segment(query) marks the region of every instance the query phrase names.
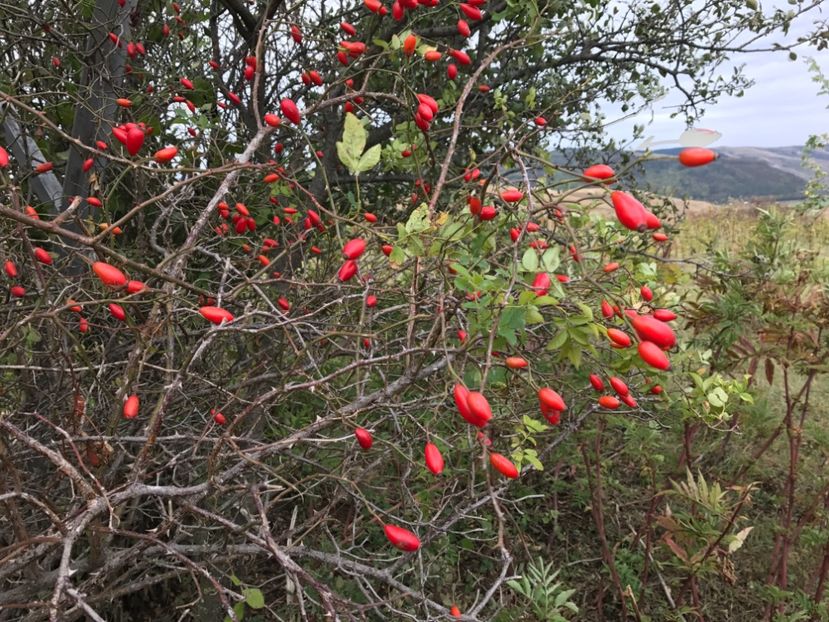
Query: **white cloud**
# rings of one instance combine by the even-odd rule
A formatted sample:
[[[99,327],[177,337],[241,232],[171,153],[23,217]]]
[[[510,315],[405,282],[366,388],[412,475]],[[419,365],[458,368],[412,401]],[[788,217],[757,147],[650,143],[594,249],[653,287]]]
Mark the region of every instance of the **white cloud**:
[[[813,49],[801,48],[799,58],[793,62],[789,60],[786,52],[760,52],[736,58],[736,64],[745,64],[745,72],[756,84],[746,91],[743,97],[724,97],[715,105],[706,108],[706,113],[696,125],[722,132],[721,146],[777,146],[802,145],[810,135],[829,132],[829,96],[818,96],[819,85],[814,82],[805,62],[805,57],[813,57],[823,69],[829,73],[829,51],[818,52]],[[624,144],[630,140],[634,124],[641,125],[650,123],[645,133],[658,141],[676,138],[685,129],[682,117],[670,119],[670,115],[680,98],[673,93],[663,100],[654,104],[652,113],[641,114],[615,123],[608,127],[608,133]],[[793,26],[788,38],[792,40],[810,30],[812,17]],[[619,110],[609,105],[605,110],[608,119],[620,118]],[[786,2],[775,1],[766,10],[776,7],[785,8]],[[723,73],[730,71],[730,67],[723,67]]]

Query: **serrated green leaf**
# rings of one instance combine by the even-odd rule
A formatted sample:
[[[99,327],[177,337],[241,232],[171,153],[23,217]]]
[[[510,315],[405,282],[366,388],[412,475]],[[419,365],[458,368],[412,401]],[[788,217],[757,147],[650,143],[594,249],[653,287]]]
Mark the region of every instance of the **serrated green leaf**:
[[[577,305],[582,312],[583,315],[592,321],[594,317],[592,309],[587,305],[581,302],[577,302]]]
[[[720,394],[715,390],[707,394],[707,399],[710,404],[716,408],[722,408],[725,404],[725,400],[722,399]]]
[[[553,247],[546,249],[541,258],[541,263],[545,271],[552,273],[556,271],[560,264],[560,255],[558,247]]]
[[[526,313],[526,322],[529,324],[536,324],[544,322],[544,318],[536,306],[528,306]]]
[[[515,306],[509,306],[504,309],[500,317],[497,334],[507,340],[509,344],[514,346],[517,342],[516,331],[522,330],[526,324],[525,315],[525,309]]]
[[[344,125],[343,141],[348,147],[351,152],[355,157],[359,157],[364,150],[367,139],[367,132],[361,121],[352,113],[347,113]]]
[[[425,256],[425,247],[421,238],[419,237],[409,237],[408,242],[407,249],[411,255],[418,257]]]
[[[425,203],[421,203],[410,215],[405,226],[406,233],[416,233],[424,231],[430,228],[431,225],[429,221],[428,210],[428,205]]]
[[[402,248],[398,247],[394,247],[394,248],[390,254],[389,257],[391,263],[399,266],[403,264],[406,259],[406,255]]]
[[[379,163],[381,155],[382,147],[378,144],[367,150],[360,158],[354,169],[355,174],[367,171],[371,169]]]
[[[563,330],[560,330],[547,345],[546,348],[548,350],[555,350],[560,348],[567,342],[569,337],[567,332]]]
[[[337,142],[337,152],[341,162],[353,172],[355,172],[360,162],[367,139],[367,132],[361,121],[352,113],[347,113],[344,125],[343,137],[342,141]]]
[[[537,297],[533,301],[535,305],[539,307],[553,305],[557,304],[558,302],[556,299],[548,295]],[[534,291],[529,293],[534,294]]]
[[[582,361],[582,347],[571,341],[567,343],[567,347],[563,349],[563,352],[571,364],[577,369],[579,369]]]
[[[537,251],[532,248],[528,248],[522,256],[521,265],[526,272],[537,272],[539,265],[539,261]]]
[[[468,367],[464,374],[464,384],[469,387],[474,386],[479,386],[481,382],[481,370],[477,367]]]
[[[441,235],[447,242],[456,241],[462,239],[465,226],[463,223],[450,221],[444,225],[441,231]]]
[[[544,425],[538,421],[527,415],[522,415],[522,421],[526,428],[531,431],[541,432],[546,429]]]
[[[733,536],[731,540],[728,544],[728,550],[731,554],[741,548],[749,534],[753,529],[753,525],[745,528]]]
[[[360,160],[355,160],[346,146],[343,142],[337,142],[336,145],[338,157],[342,164],[351,171],[355,170]]]
[[[527,450],[524,455],[524,460],[531,465],[538,471],[543,471],[544,469],[543,465],[534,452],[530,455],[530,450]]]
[[[584,347],[589,346],[589,339],[583,330],[582,331],[580,326],[579,328],[574,328],[568,331],[571,339],[580,345]]]
[[[562,285],[557,278],[552,278],[551,283],[550,289],[547,294],[558,300],[566,298]]]
[[[557,607],[563,606],[575,592],[575,589],[571,589],[569,590],[565,590],[561,592],[556,596],[554,605]]]
[[[545,297],[538,297],[534,291],[530,290],[523,290],[519,295],[518,300],[518,304],[523,306],[532,303],[538,304],[539,299],[540,300]]]

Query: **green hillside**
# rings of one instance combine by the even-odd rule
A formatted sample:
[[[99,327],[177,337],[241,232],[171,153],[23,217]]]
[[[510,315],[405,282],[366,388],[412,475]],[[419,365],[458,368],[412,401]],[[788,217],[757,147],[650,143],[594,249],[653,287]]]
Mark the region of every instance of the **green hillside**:
[[[691,169],[681,166],[675,158],[681,149],[677,148],[654,151],[659,158],[642,162],[631,173],[640,185],[660,194],[724,204],[731,200],[796,200],[802,198],[807,181],[811,178],[812,172],[804,168],[801,161],[802,146],[764,148],[756,147],[713,147],[720,157],[711,165]],[[552,160],[569,169],[577,169],[592,163],[605,162],[619,169],[625,167],[618,153],[613,155],[581,152],[560,151],[552,154]],[[817,151],[811,156],[825,171],[829,172],[829,152]],[[542,171],[534,171],[538,176]],[[513,176],[518,180],[518,173]]]
[[[643,165],[644,171],[637,175],[638,180],[661,194],[723,203],[731,199],[767,199],[790,200],[802,198],[806,180],[802,177],[773,166],[767,161],[757,158],[724,154],[713,165],[692,169],[688,169],[671,160],[652,160]]]

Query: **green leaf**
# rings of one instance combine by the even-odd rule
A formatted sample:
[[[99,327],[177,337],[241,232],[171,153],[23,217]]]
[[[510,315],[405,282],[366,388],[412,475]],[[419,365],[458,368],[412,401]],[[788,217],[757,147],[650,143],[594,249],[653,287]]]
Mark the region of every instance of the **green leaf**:
[[[525,325],[525,309],[517,306],[508,306],[503,311],[500,318],[497,334],[507,340],[509,344],[514,346],[517,342],[516,331],[523,329]]]
[[[401,265],[405,262],[406,258],[405,251],[397,245],[392,251],[389,257],[391,264]]]
[[[548,293],[555,298],[560,299],[564,299],[566,296],[561,283],[556,279],[552,279],[551,287]]]
[[[571,339],[582,346],[586,348],[589,344],[589,337],[587,333],[580,327],[574,327],[568,331]]]
[[[554,604],[557,607],[563,606],[575,592],[575,589],[571,589],[569,590],[565,590],[561,592],[556,596]]]
[[[464,374],[464,384],[467,386],[476,386],[480,385],[482,376],[480,368],[475,367],[468,367]]]
[[[422,240],[418,237],[410,237],[408,240],[408,244],[407,249],[409,253],[417,257],[425,256],[425,248]]]
[[[582,314],[586,317],[591,321],[592,321],[594,317],[592,309],[587,305],[583,303],[577,301],[577,305],[582,312]]]
[[[338,157],[343,164],[352,172],[360,162],[352,156],[343,142],[337,142],[336,145]]]
[[[555,305],[558,301],[554,298],[548,295],[536,297],[534,301],[535,306],[539,307],[544,306]],[[530,292],[530,293],[534,295],[534,292]]]
[[[372,147],[361,156],[354,170],[355,173],[359,173],[367,171],[371,169],[379,163],[382,149],[379,144]]]
[[[458,276],[469,280],[472,276],[468,269],[462,264],[456,261],[451,264],[451,266],[456,272]]]
[[[522,595],[526,595],[523,586],[521,582],[517,580],[510,580],[506,582],[508,586],[518,593]]]
[[[717,387],[707,394],[706,398],[711,404],[711,405],[717,408],[721,408],[725,405],[728,400],[728,395],[721,387]]]
[[[82,0],[79,4],[80,9],[80,13],[87,19],[91,19],[94,9],[95,5],[96,4],[94,0]]]
[[[488,384],[495,386],[505,386],[506,382],[507,368],[495,366],[490,369],[488,376]]]
[[[26,332],[25,336],[25,340],[26,344],[30,347],[40,342],[42,338],[39,332],[31,326],[28,326]]]
[[[529,290],[523,290],[519,295],[518,300],[518,304],[523,306],[532,303],[538,304],[538,300],[542,299],[537,297],[536,292]]]
[[[245,588],[242,593],[245,599],[245,603],[253,609],[260,609],[264,607],[265,603],[263,593],[257,588]]]
[[[523,456],[524,460],[531,465],[538,471],[543,471],[544,469],[543,465],[539,459],[538,460],[537,453],[533,450],[525,450]]]
[[[750,526],[745,528],[733,536],[731,540],[728,544],[728,550],[731,554],[741,548],[749,534],[752,530],[754,526]]]
[[[235,603],[233,607],[234,612],[238,621],[241,622],[243,621],[245,612],[245,601],[240,601]],[[228,616],[226,616],[223,622],[232,622],[231,618]]]
[[[567,341],[569,337],[567,331],[563,330],[560,330],[547,345],[546,348],[548,350],[555,350],[561,348]]]
[[[544,317],[540,312],[537,307],[531,305],[527,307],[526,316],[526,322],[529,324],[538,324],[544,322]]]
[[[367,139],[367,132],[361,121],[352,113],[347,113],[344,125],[343,141],[349,150],[355,157],[359,157],[364,150]]]
[[[347,113],[344,125],[343,140],[337,143],[337,152],[341,162],[353,172],[359,172],[357,169],[360,164],[367,139],[367,132],[361,121],[353,113]],[[377,155],[379,162],[379,152]]]
[[[644,281],[653,280],[657,275],[657,267],[655,262],[646,262],[638,264],[637,269],[638,277],[640,281]]]
[[[461,240],[463,237],[463,233],[465,226],[463,223],[450,221],[444,225],[441,231],[441,236],[448,242]]]
[[[428,205],[425,203],[421,203],[410,215],[405,226],[406,233],[416,233],[424,231],[430,228],[431,225],[429,221],[428,212]]]
[[[522,257],[521,264],[524,270],[528,272],[536,272],[539,266],[539,262],[538,255],[535,249],[529,247],[525,252]]]
[[[522,421],[527,429],[532,432],[543,432],[547,430],[547,426],[539,421],[530,417],[527,415],[523,415]]]
[[[564,351],[567,358],[573,366],[577,369],[579,369],[582,361],[582,347],[577,344],[570,342],[567,347]]]
[[[525,103],[527,107],[531,109],[536,106],[536,96],[537,92],[535,87],[531,87],[527,92],[525,96]]]
[[[541,263],[545,270],[546,271],[551,273],[556,271],[560,264],[560,256],[558,247],[551,247],[544,251],[541,259]]]

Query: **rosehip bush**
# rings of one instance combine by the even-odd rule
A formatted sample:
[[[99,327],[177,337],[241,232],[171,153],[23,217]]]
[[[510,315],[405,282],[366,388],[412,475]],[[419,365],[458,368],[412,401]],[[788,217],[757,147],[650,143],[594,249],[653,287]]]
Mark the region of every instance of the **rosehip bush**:
[[[673,402],[661,392],[684,362],[671,310],[677,299],[656,260],[674,225],[662,208],[628,186],[627,167],[615,170],[603,162],[553,163],[544,150],[565,141],[576,146],[601,143],[600,99],[633,110],[661,91],[661,77],[692,78],[682,109],[691,120],[698,106],[748,85],[739,72],[724,82],[711,71],[743,46],[732,41],[744,29],[763,37],[790,23],[791,15],[765,15],[742,2],[707,2],[668,8],[634,1],[623,12],[594,2],[432,1],[268,3],[94,1],[76,9],[46,0],[10,6],[0,81],[3,147],[0,156],[0,247],[8,289],[0,338],[0,485],[0,619],[64,620],[159,616],[170,620],[193,602],[195,619],[289,614],[307,619],[490,619],[519,606],[506,581],[531,557],[522,548],[521,497],[545,493],[555,450],[584,429],[600,435],[610,409],[646,419],[670,416]],[[589,482],[598,553],[611,574],[606,606],[625,616],[634,602],[621,578],[601,520],[601,484]],[[677,159],[676,165],[706,165],[715,155],[700,150]]]

